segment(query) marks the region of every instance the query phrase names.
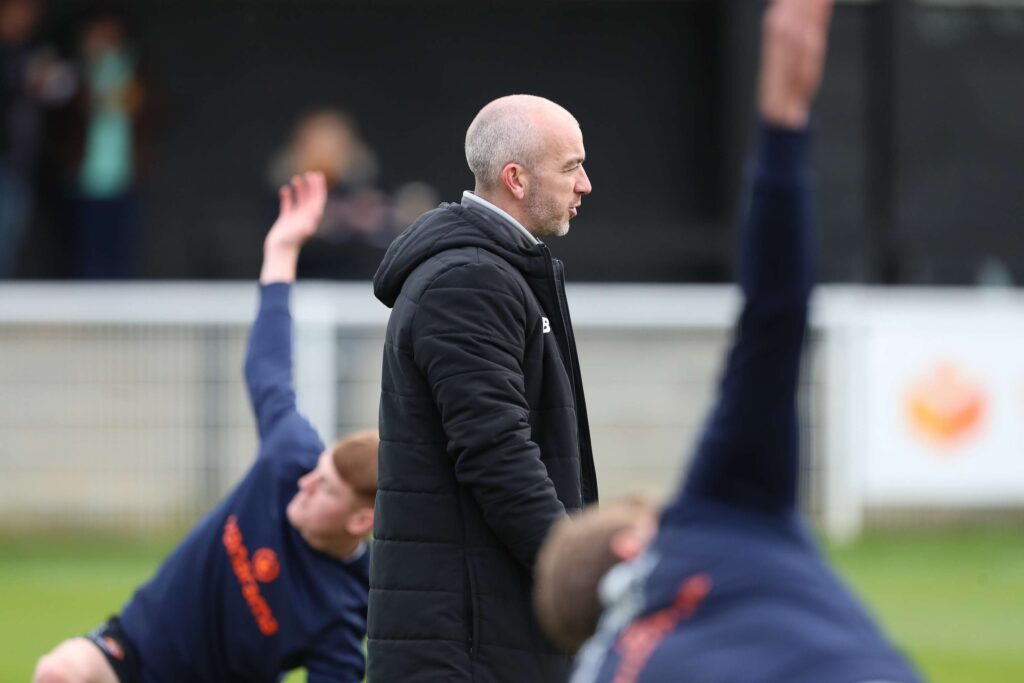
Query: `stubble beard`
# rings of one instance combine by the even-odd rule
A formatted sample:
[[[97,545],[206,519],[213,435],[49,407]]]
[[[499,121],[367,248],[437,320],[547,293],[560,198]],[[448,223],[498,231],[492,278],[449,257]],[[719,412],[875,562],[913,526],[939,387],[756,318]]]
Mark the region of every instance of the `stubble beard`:
[[[569,222],[567,212],[555,198],[549,195],[545,196],[538,192],[528,196],[526,204],[526,211],[531,224],[528,229],[537,237],[560,237],[566,235],[569,230]]]

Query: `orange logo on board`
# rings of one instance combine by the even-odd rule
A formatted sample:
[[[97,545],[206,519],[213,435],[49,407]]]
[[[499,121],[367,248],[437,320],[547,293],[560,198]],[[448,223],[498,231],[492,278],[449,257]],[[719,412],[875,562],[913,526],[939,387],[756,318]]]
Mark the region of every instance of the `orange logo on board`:
[[[269,605],[261,594],[257,580],[267,583],[276,578],[279,572],[279,566],[276,554],[272,550],[265,548],[258,550],[251,564],[248,549],[244,544],[242,535],[235,515],[230,515],[225,524],[222,541],[231,562],[232,569],[240,585],[242,594],[254,618],[261,633],[266,636],[272,636],[278,631],[279,625],[274,616]]]
[[[907,399],[908,414],[911,423],[918,432],[932,440],[945,445],[951,444],[969,435],[981,422],[987,409],[987,399],[983,386],[964,378],[957,367],[950,363],[943,363],[936,366],[932,373],[916,382],[910,389]]]

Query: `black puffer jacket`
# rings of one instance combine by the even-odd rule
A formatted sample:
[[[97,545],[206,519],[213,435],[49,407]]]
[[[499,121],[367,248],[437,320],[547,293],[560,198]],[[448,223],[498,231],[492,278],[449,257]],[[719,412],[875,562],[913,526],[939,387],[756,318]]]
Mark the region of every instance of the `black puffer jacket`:
[[[373,683],[464,681],[528,683],[566,680],[570,660],[541,634],[531,607],[532,572],[538,548],[552,522],[598,497],[582,386],[559,262],[546,249],[487,208],[450,204],[425,214],[393,243],[375,277],[375,294],[392,310],[384,349],[380,425],[379,484],[371,559],[368,659],[368,679]]]

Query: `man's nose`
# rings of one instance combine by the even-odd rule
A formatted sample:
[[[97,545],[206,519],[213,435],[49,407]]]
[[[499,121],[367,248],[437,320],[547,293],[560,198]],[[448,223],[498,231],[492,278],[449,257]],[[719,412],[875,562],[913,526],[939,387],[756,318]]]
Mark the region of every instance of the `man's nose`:
[[[581,165],[580,170],[580,176],[577,180],[575,191],[579,194],[586,195],[591,193],[592,189],[592,185],[586,172]]]

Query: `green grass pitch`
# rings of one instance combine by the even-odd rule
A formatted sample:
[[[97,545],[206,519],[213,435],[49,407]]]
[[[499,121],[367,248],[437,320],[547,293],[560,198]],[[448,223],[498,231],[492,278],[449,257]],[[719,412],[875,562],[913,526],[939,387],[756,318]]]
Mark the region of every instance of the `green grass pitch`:
[[[906,532],[871,535],[852,545],[829,551],[858,592],[871,604],[889,632],[935,683],[1005,683],[1024,679],[1024,533],[992,532]],[[46,537],[34,539],[0,536],[0,682],[29,681],[36,658],[63,638],[86,631],[117,610],[136,585],[147,578],[173,543],[173,539],[138,541],[121,539]],[[289,683],[305,680],[300,671],[289,678]]]

